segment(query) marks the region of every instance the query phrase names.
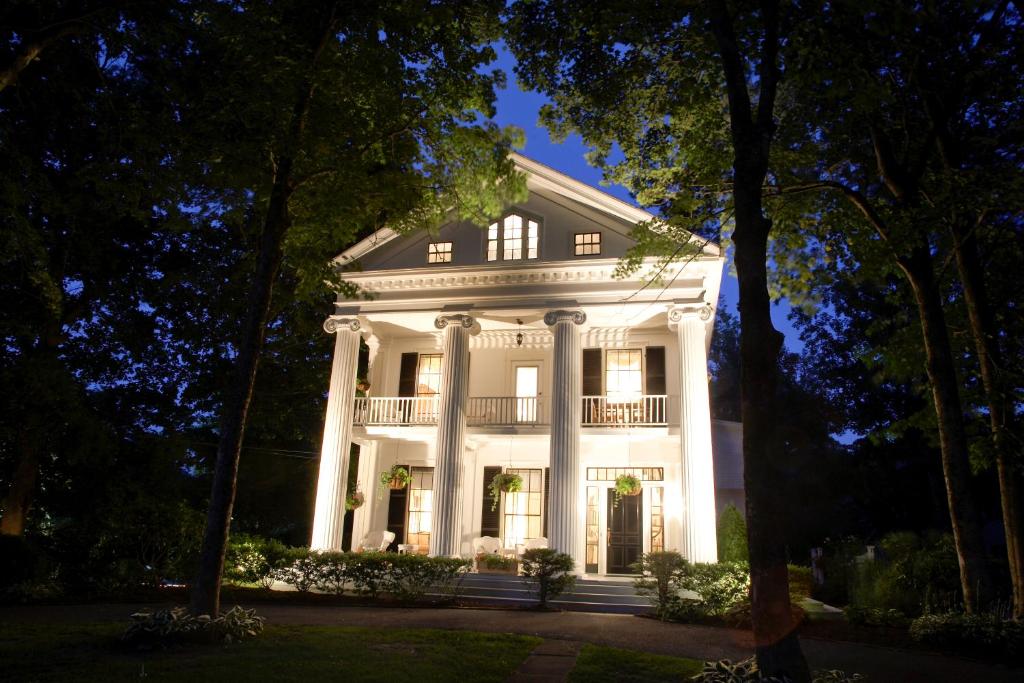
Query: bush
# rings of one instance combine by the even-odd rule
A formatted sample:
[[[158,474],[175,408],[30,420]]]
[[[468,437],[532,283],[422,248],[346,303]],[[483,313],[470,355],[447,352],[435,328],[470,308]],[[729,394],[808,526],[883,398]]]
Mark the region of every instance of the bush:
[[[490,570],[513,571],[517,569],[518,561],[514,558],[510,557],[506,557],[492,553],[482,553],[477,556],[477,561],[478,565]]]
[[[732,610],[741,609],[749,605],[750,580],[749,567],[745,562],[711,564],[699,563],[685,565],[680,575],[679,584],[681,588],[695,592],[699,595],[698,605],[707,616],[723,616]]]
[[[749,558],[747,535],[747,527],[742,513],[733,505],[729,504],[724,509],[718,521],[717,530],[718,556],[719,562],[747,562]]]
[[[281,568],[288,559],[289,548],[275,539],[270,539],[244,534],[231,534],[225,561],[225,578],[234,582],[260,585],[268,590],[275,579],[275,572]]]
[[[49,557],[33,544],[22,537],[4,535],[0,535],[0,600],[5,601],[24,602],[53,597],[61,592],[54,578],[54,567]]]
[[[303,593],[308,592],[315,586],[319,578],[320,564],[320,553],[304,548],[290,548],[286,553],[280,567],[273,571],[274,579],[291,585],[298,591]]]
[[[901,611],[894,609],[887,609],[871,607],[865,607],[854,605],[849,605],[844,610],[844,615],[848,623],[855,625],[900,627],[906,625],[908,619]]]
[[[969,615],[961,613],[926,614],[914,620],[910,627],[910,635],[917,642],[942,650],[956,650],[974,654],[1003,657],[1009,660],[1019,658],[1024,652],[1024,623],[1005,620],[994,614]]]
[[[255,615],[255,610],[246,610],[236,606],[214,619],[207,615],[193,616],[183,606],[155,612],[142,611],[131,615],[132,622],[122,636],[123,641],[141,648],[162,647],[175,643],[190,640],[207,640],[231,642],[254,636],[262,632],[264,619]]]
[[[537,591],[539,602],[539,607],[545,608],[549,599],[557,596],[575,585],[575,562],[571,556],[548,548],[535,548],[524,551],[522,558],[523,575],[526,579],[527,584]]]
[[[680,608],[680,578],[688,562],[678,553],[673,551],[657,551],[642,555],[640,560],[631,566],[639,576],[633,581],[637,593],[650,599],[655,607],[656,616],[663,620],[673,619]]]
[[[393,590],[392,569],[392,559],[400,556],[394,553],[380,552],[364,552],[362,553],[353,553],[346,574],[355,591],[360,594],[375,598],[382,592]]]
[[[811,596],[813,585],[813,576],[811,568],[791,564],[787,565],[788,573],[790,600],[791,604],[798,605]]]
[[[934,533],[920,536],[910,532],[895,532],[884,536],[876,546],[876,560],[863,558],[864,546],[853,538],[827,547],[825,568],[826,586],[820,597],[825,601],[854,607],[855,619],[866,614],[870,624],[873,616],[895,612],[908,617],[915,617],[927,612],[948,609],[959,604],[959,568],[951,535]]]
[[[387,590],[401,600],[420,600],[432,589],[452,596],[456,593],[462,577],[471,565],[471,561],[458,558],[429,557],[414,554],[394,555],[391,559],[391,572],[387,582]]]
[[[348,577],[349,559],[353,554],[341,552],[325,551],[317,554],[316,568],[314,572],[314,586],[321,591],[337,595],[343,595]]]

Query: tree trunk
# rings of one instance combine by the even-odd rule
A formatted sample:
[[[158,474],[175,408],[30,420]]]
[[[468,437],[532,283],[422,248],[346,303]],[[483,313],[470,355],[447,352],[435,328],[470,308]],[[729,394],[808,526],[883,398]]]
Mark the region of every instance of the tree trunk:
[[[763,675],[785,677],[797,683],[811,683],[810,672],[800,646],[790,606],[788,576],[781,516],[786,507],[780,464],[785,460],[775,430],[775,417],[778,357],[784,339],[772,325],[767,284],[767,240],[772,222],[763,213],[762,194],[775,127],[773,110],[778,80],[779,17],[777,1],[764,0],[759,8],[763,31],[758,69],[759,96],[754,115],[748,90],[749,66],[739,47],[727,2],[719,0],[710,4],[711,27],[717,43],[726,83],[733,150],[735,229],[733,235],[740,301],[741,408],[743,427],[744,478],[751,579],[752,620],[758,666]]]
[[[739,179],[735,188],[736,226],[733,238],[739,291],[741,366],[741,406],[743,430],[744,478],[751,579],[752,618],[758,667],[766,675],[784,675],[795,681],[810,681],[810,674],[801,650],[791,609],[782,515],[787,506],[778,493],[785,490],[780,464],[785,460],[775,430],[776,420],[778,357],[784,337],[772,325],[767,284],[767,239],[771,224],[762,214],[759,182],[749,193],[741,191]]]
[[[1003,381],[998,369],[1001,364],[1001,354],[995,337],[991,311],[986,293],[976,238],[961,224],[954,220],[952,231],[958,271],[963,289],[965,302],[989,412],[989,419],[1000,492],[1001,506],[1013,600],[1012,613],[1014,619],[1024,619],[1024,545],[1021,538],[1021,520],[1024,514],[1020,504],[1021,482],[1013,456],[1006,439],[1007,417],[1012,412],[1008,408]]]
[[[2,517],[0,517],[0,535],[23,536],[26,519],[39,474],[38,445],[33,442],[28,432],[23,431],[19,436],[19,459],[13,474],[9,489],[2,502]]]
[[[981,601],[990,597],[991,582],[982,539],[980,520],[970,486],[971,475],[968,449],[955,366],[939,289],[933,275],[931,255],[926,244],[913,249],[909,257],[899,259],[900,266],[910,282],[918,310],[926,358],[926,369],[936,413],[943,471],[952,530],[958,556],[965,612],[972,613],[981,606]]]

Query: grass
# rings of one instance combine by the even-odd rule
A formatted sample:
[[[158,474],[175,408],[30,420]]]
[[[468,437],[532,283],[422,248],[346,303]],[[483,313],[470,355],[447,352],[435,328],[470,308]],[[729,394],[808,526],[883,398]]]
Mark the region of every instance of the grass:
[[[78,682],[135,680],[158,681],[306,681],[453,681],[504,681],[541,640],[533,636],[419,629],[389,630],[347,627],[268,626],[262,635],[250,641],[225,646],[199,645],[146,653],[129,651],[117,640],[124,627],[118,624],[18,624],[0,623],[0,679],[12,681],[74,681]]]
[[[701,671],[702,663],[696,660],[645,653],[617,648],[586,644],[582,648],[575,667],[568,678],[574,683],[614,681],[618,682],[645,681],[671,681],[675,683],[693,676]]]

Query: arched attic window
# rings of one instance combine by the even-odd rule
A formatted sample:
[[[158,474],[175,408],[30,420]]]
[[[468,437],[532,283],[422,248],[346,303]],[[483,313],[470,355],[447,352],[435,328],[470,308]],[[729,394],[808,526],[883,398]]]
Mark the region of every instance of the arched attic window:
[[[499,220],[488,225],[486,261],[513,261],[535,259],[539,256],[539,221],[516,213],[509,213]]]

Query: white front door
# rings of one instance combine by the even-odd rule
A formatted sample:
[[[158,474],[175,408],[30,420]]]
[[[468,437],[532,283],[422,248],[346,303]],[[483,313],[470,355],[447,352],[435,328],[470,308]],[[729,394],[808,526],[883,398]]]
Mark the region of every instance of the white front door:
[[[538,400],[540,393],[540,369],[537,363],[514,363],[515,403],[515,416],[516,422],[525,423],[535,423],[538,419]]]

